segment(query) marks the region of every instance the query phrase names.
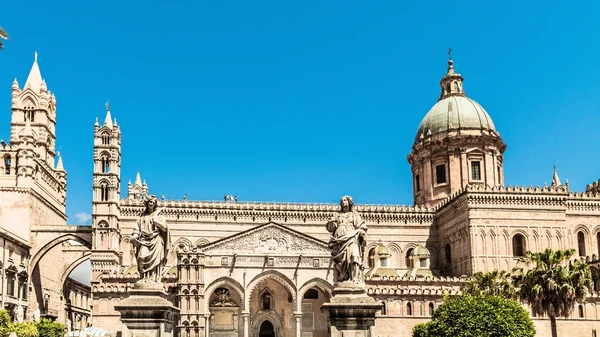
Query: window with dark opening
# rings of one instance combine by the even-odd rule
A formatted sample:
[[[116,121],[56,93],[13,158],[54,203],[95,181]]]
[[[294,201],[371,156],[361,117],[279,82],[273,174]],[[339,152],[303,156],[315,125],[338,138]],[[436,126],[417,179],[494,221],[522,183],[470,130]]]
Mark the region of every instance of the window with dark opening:
[[[513,256],[524,256],[526,247],[525,246],[525,240],[524,236],[520,234],[516,234],[513,238]]]
[[[452,261],[451,252],[451,248],[449,244],[446,244],[444,249],[445,251],[445,255],[446,263],[449,265],[451,265]]]
[[[446,177],[446,168],[445,164],[441,164],[443,165],[437,165],[436,168],[436,184],[442,184],[447,182]]]
[[[471,176],[472,180],[481,180],[481,172],[480,161],[471,161]]]
[[[9,156],[7,156],[4,158],[5,174],[9,175],[11,172],[11,157]]]
[[[420,177],[418,173],[416,176],[415,174],[415,187],[416,193],[419,193],[420,191]]]
[[[315,289],[310,289],[306,291],[303,298],[306,299],[318,299],[318,291]]]
[[[407,305],[407,314],[408,316],[412,316],[412,306],[410,302],[408,302]]]
[[[579,256],[586,256],[585,238],[585,234],[581,231],[580,230],[577,234]]]

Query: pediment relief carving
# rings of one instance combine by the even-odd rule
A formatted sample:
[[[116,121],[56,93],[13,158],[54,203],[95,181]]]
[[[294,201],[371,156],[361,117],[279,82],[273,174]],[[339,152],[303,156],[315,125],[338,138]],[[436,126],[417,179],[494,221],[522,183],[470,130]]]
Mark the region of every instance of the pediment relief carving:
[[[268,223],[246,231],[211,243],[203,247],[203,251],[208,254],[217,254],[221,253],[226,254],[236,253],[241,254],[270,254],[275,255],[280,254],[284,255],[291,254],[303,254],[330,255],[327,244],[313,237],[297,232],[286,227],[275,223]]]

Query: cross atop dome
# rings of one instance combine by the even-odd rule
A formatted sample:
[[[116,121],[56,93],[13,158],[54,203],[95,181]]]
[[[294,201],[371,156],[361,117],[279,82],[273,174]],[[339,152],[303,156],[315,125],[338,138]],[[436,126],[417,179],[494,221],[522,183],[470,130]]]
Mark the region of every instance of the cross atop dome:
[[[462,96],[466,96],[462,88],[463,78],[460,74],[454,72],[453,61],[451,57],[452,48],[449,48],[447,55],[448,55],[448,63],[447,74],[442,78],[440,82],[441,89],[441,95],[439,99],[440,100],[449,96],[455,96],[453,95]]]

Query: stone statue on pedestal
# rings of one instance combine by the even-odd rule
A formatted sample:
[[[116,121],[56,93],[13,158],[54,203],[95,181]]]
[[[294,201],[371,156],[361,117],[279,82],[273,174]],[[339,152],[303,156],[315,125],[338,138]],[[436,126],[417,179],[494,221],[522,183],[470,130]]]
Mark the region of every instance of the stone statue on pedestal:
[[[170,246],[170,232],[166,222],[165,216],[161,213],[162,209],[157,208],[158,201],[154,195],[150,195],[144,202],[146,208],[138,220],[136,228],[133,231],[131,242],[135,249],[135,255],[140,276],[138,283],[161,283],[162,270],[165,265]]]
[[[332,257],[335,268],[335,276],[334,281],[339,283],[344,282],[348,282],[360,284],[364,283],[363,276],[363,264],[364,252],[366,244],[366,235],[367,227],[366,223],[358,213],[353,209],[354,205],[352,197],[348,196],[342,196],[340,203],[340,212],[333,216],[326,224],[328,230],[332,235],[328,245],[331,250]]]

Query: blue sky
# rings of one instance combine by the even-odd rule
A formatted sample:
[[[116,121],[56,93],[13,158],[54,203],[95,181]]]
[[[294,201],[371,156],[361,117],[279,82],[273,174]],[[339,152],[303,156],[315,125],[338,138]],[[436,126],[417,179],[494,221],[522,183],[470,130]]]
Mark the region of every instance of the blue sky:
[[[172,199],[221,200],[224,193],[238,194],[241,201],[336,202],[342,194],[352,194],[358,203],[412,204],[410,169],[406,159],[421,119],[439,97],[439,81],[446,71],[446,49],[452,46],[455,69],[465,77],[464,90],[487,110],[508,147],[504,157],[506,184],[542,185],[550,182],[554,163],[562,179],[568,178],[572,189],[579,190],[600,177],[598,154],[600,113],[600,48],[597,43],[599,2],[591,1],[572,3],[562,1],[520,2],[314,1],[117,1],[88,2],[70,1],[29,1],[25,8],[19,0],[3,3],[0,23],[11,35],[0,55],[0,130],[0,138],[9,139],[11,84],[15,76],[23,86],[37,50],[42,75],[57,98],[57,141],[68,175],[67,210],[70,224],[90,223],[93,125],[96,117],[103,121],[107,99],[122,131],[122,196],[126,195],[126,185],[139,168],[152,193]]]

